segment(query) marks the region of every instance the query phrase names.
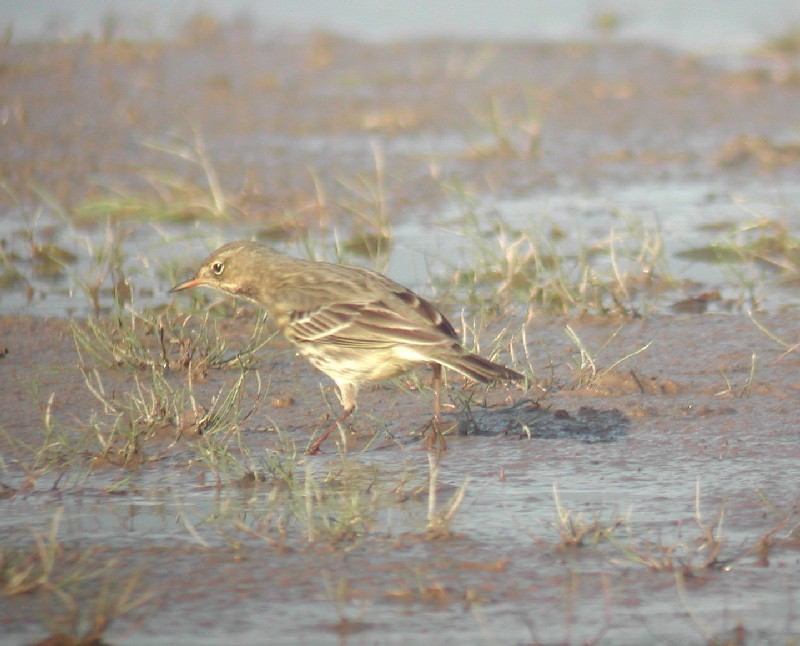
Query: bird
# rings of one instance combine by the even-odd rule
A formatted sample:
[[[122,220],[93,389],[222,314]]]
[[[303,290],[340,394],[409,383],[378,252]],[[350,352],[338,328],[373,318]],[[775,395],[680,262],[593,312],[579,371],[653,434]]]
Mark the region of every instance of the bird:
[[[307,454],[316,454],[327,437],[355,411],[360,386],[399,376],[427,364],[433,369],[433,418],[424,442],[427,448],[445,450],[447,446],[441,431],[441,390],[443,366],[477,382],[523,381],[523,374],[467,350],[461,345],[454,327],[435,306],[409,289],[381,274],[364,268],[296,258],[282,254],[256,241],[242,240],[224,244],[204,259],[193,277],[172,287],[170,294],[197,287],[208,287],[252,303],[263,309],[290,343],[314,366],[332,379],[337,388],[342,412],[307,449]]]

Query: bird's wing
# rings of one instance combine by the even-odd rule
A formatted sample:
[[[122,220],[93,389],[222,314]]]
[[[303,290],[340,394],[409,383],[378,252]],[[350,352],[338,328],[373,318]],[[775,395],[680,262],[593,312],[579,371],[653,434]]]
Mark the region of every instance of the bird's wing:
[[[383,348],[399,345],[407,345],[420,347],[442,345],[453,341],[443,330],[433,324],[429,325],[416,321],[399,313],[379,299],[367,302],[357,303],[335,303],[326,305],[312,311],[292,313],[284,330],[285,334],[293,341],[300,343],[320,343],[365,348]]]
[[[441,333],[455,340],[459,337],[451,324],[447,319],[436,307],[426,300],[418,296],[410,290],[403,289],[401,290],[392,292],[392,295],[410,309],[413,317],[418,318],[428,322]]]

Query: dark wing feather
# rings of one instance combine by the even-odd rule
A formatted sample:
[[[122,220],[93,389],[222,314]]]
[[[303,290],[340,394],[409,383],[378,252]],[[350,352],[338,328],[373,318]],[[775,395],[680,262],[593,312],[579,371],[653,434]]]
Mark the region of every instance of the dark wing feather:
[[[396,297],[406,305],[414,310],[417,315],[431,323],[437,329],[443,334],[453,339],[458,339],[457,334],[454,328],[446,318],[436,307],[426,300],[418,296],[409,290],[392,292]]]
[[[434,346],[452,342],[450,338],[440,328],[426,325],[412,320],[398,313],[381,301],[373,301],[365,303],[330,304],[309,312],[296,312],[292,314],[284,332],[293,342],[332,344],[352,347],[369,348],[385,348],[397,345],[422,346]]]

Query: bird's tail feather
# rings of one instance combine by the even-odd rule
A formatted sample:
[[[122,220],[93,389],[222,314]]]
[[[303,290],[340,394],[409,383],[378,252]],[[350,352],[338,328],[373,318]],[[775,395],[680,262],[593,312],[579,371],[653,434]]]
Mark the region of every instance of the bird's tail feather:
[[[523,375],[509,368],[486,359],[478,355],[465,352],[464,354],[454,357],[450,356],[443,360],[437,360],[443,365],[475,381],[487,383],[499,380],[512,381],[518,381],[524,379]]]

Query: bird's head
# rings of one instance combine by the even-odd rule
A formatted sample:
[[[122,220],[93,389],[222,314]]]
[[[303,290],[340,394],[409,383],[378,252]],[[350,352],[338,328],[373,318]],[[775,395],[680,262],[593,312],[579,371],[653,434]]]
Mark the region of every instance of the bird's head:
[[[170,294],[199,286],[209,287],[235,296],[239,296],[250,300],[257,300],[259,284],[268,278],[262,267],[272,253],[269,249],[257,243],[248,241],[237,241],[225,245],[210,254],[201,264],[194,277],[171,288]]]

